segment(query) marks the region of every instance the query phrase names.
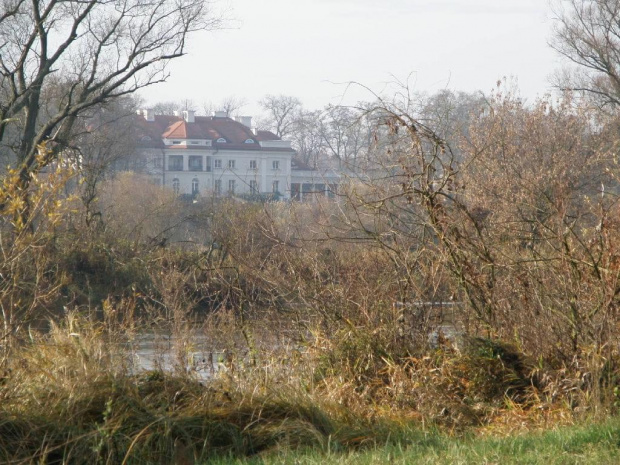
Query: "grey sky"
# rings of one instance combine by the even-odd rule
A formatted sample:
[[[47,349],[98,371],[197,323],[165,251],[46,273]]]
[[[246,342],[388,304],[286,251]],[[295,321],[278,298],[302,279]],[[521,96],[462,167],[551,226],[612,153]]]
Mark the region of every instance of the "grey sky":
[[[170,67],[172,75],[168,82],[143,93],[148,102],[190,99],[199,104],[204,101],[218,101],[230,94],[245,98],[249,103],[243,113],[256,113],[258,100],[267,93],[298,96],[308,108],[319,108],[328,103],[350,103],[372,97],[365,91],[337,84],[356,81],[378,91],[391,79],[409,80],[416,91],[433,92],[443,88],[455,90],[490,90],[497,80],[505,76],[515,78],[523,96],[532,99],[548,90],[548,76],[561,64],[547,44],[552,28],[551,13],[547,0],[327,0],[229,0],[231,21],[228,29],[194,36],[190,44],[189,54]]]

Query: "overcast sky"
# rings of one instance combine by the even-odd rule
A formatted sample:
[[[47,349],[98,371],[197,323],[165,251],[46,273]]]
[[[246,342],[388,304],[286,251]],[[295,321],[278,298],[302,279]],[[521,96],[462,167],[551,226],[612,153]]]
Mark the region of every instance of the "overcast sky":
[[[329,103],[353,103],[358,100],[371,100],[371,95],[359,88],[348,87],[342,83],[356,81],[380,93],[385,83],[397,79],[409,82],[416,91],[431,93],[444,88],[468,91],[493,89],[496,81],[504,76],[516,79],[522,95],[531,100],[549,90],[549,75],[560,66],[560,61],[548,45],[552,26],[552,13],[547,0],[226,0],[229,7],[228,29],[196,35],[191,38],[188,55],[170,65],[171,76],[168,81],[142,93],[148,102],[190,99],[199,106],[206,101],[217,102],[232,94],[248,101],[242,113],[257,114],[259,98],[268,93],[298,96],[308,109],[320,108]]]

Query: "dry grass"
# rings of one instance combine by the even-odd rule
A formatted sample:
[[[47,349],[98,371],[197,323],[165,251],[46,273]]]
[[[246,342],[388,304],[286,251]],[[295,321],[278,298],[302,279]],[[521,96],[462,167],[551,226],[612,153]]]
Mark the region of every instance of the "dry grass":
[[[228,339],[240,342],[231,346],[226,370],[208,381],[198,379],[182,365],[169,372],[156,371],[135,373],[121,342],[140,330],[109,319],[99,322],[72,312],[45,333],[34,333],[9,356],[0,388],[0,461],[59,463],[69,461],[108,463],[195,463],[222,456],[249,457],[261,452],[310,447],[319,450],[349,450],[389,443],[405,443],[415,436],[414,430],[441,430],[450,434],[469,432],[496,437],[569,424],[588,418],[608,415],[614,408],[614,384],[593,383],[610,363],[592,356],[589,365],[554,369],[524,355],[516,346],[485,339],[472,339],[458,351],[448,344],[413,356],[388,325],[371,331],[348,323],[322,334],[318,326],[304,344],[285,344],[283,336],[263,342],[252,358],[243,344],[242,329],[234,323],[234,316],[225,311],[220,318],[211,318],[203,329],[206,333],[227,328]],[[255,334],[267,335],[276,315],[254,320]],[[182,343],[192,345],[191,336],[186,335]],[[616,374],[606,373],[607,380]]]
[[[344,447],[356,447],[377,437],[372,424],[364,419],[355,422],[339,407],[317,402],[299,386],[262,384],[254,389],[243,383],[232,384],[232,375],[205,385],[190,375],[180,376],[158,371],[131,374],[124,355],[115,344],[106,343],[104,327],[73,315],[62,325],[54,326],[48,335],[34,336],[32,341],[20,348],[19,355],[12,358],[0,389],[0,461],[55,463],[65,461],[108,463],[182,462],[195,463],[220,454],[251,455],[268,448],[309,446],[321,448],[329,441],[340,443]],[[249,372],[243,377],[248,381],[253,375]]]

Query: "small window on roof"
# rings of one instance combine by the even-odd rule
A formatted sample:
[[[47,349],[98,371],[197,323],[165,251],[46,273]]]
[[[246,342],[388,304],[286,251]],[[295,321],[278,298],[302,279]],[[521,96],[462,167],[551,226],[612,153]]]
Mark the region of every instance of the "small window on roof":
[[[248,139],[246,139],[245,142],[246,144],[250,144],[254,143],[254,140],[250,138]]]
[[[150,136],[143,136],[142,138],[141,136],[141,141],[146,142],[146,141],[150,141],[152,140]]]
[[[179,140],[173,140],[172,143],[173,145],[177,145],[181,144],[181,141]]]
[[[227,142],[225,138],[218,138],[217,141],[217,143],[225,143]]]

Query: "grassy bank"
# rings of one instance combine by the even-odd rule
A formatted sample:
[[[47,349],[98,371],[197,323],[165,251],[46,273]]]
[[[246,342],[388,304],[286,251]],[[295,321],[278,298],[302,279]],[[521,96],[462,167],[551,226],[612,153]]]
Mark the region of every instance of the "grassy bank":
[[[238,394],[206,387],[188,379],[152,372],[135,377],[99,379],[96,385],[75,386],[64,391],[57,386],[38,386],[49,395],[36,406],[25,403],[20,412],[16,406],[22,403],[4,395],[0,416],[0,463],[172,463],[257,464],[284,463],[307,464],[340,463],[358,464],[409,463],[476,463],[567,464],[574,463],[611,464],[620,461],[620,420],[616,419],[540,432],[504,436],[486,435],[483,430],[473,429],[455,434],[415,422],[398,423],[382,418],[371,420],[348,415],[336,406],[318,405],[284,390],[269,396],[243,397]],[[25,387],[24,401],[35,387]]]
[[[293,451],[286,449],[247,459],[223,458],[212,462],[218,464],[273,464],[288,463],[302,465],[324,464],[328,463],[364,465],[379,464],[471,464],[475,463],[494,464],[614,464],[620,462],[620,420],[614,419],[602,423],[562,428],[544,433],[534,433],[499,438],[470,435],[456,438],[438,433],[423,433],[413,431],[404,437],[405,441],[374,446],[364,450],[349,451],[335,450],[307,450]]]
[[[377,387],[371,392],[359,392],[343,378],[334,377],[324,357],[312,358],[311,350],[284,364],[258,359],[254,365],[234,361],[220,375],[207,381],[198,379],[179,364],[176,372],[136,372],[122,346],[104,325],[77,315],[69,315],[65,323],[53,326],[49,333],[37,334],[7,361],[0,383],[0,463],[329,463],[613,463],[620,455],[620,420],[608,420],[579,427],[573,426],[598,414],[593,408],[580,417],[565,400],[554,404],[533,386],[523,389],[524,381],[508,363],[508,354],[490,353],[486,346],[465,354],[444,350],[407,368],[382,373],[384,387]],[[604,418],[610,411],[601,409],[597,418]],[[564,429],[556,428],[563,423],[571,426]],[[369,384],[380,382],[367,377]],[[491,378],[493,389],[486,385]]]
[[[8,363],[0,382],[0,463],[201,463],[223,456],[246,457],[277,449],[307,447],[326,451],[337,444],[340,450],[354,449],[389,440],[394,427],[391,421],[356,417],[339,406],[320,402],[297,385],[257,386],[253,391],[245,384],[233,381],[231,374],[207,382],[198,380],[180,367],[178,373],[155,371],[133,373],[127,355],[118,344],[110,344],[102,325],[78,318],[70,318],[67,324],[54,326],[49,334],[33,336]]]

